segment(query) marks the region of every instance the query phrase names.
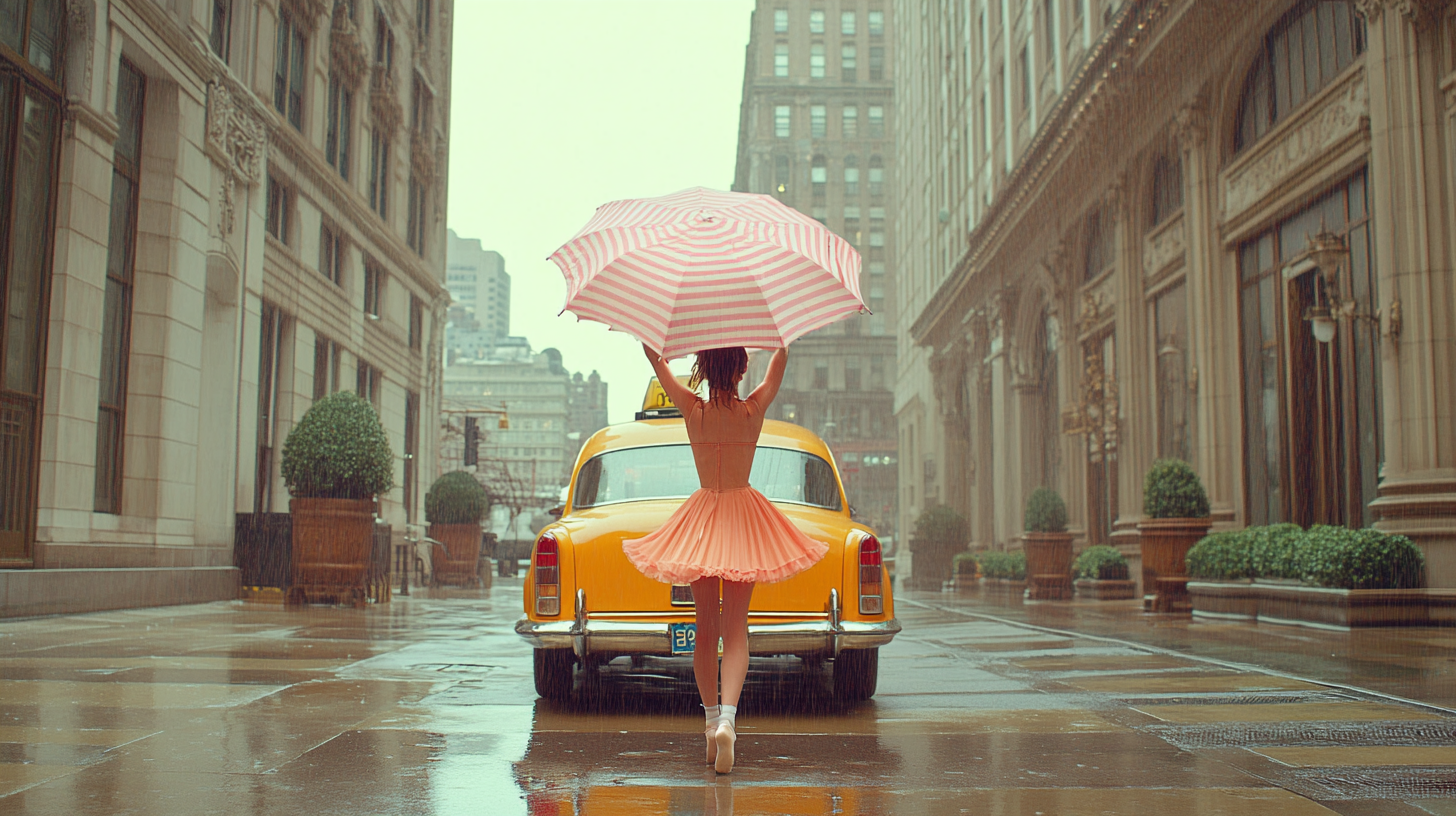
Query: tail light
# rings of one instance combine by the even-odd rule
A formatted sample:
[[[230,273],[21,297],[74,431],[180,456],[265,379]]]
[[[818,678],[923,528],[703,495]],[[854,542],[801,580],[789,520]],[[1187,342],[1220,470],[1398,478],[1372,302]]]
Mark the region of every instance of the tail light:
[[[874,536],[865,536],[861,541],[859,547],[859,610],[861,614],[883,614],[882,583],[883,577],[881,545]]]
[[[536,611],[538,615],[553,616],[560,614],[559,551],[559,546],[556,538],[549,534],[544,534],[537,540],[533,562],[533,576],[536,598]]]

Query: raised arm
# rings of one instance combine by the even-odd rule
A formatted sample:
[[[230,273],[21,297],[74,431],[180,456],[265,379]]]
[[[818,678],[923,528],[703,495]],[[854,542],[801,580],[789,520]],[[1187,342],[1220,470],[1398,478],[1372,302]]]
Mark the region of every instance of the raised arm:
[[[643,348],[645,354],[653,367],[659,381],[668,397],[677,408],[682,411],[697,398],[695,394],[678,381],[676,377],[671,371],[667,363],[659,354],[644,343]]]
[[[779,348],[774,351],[762,382],[748,397],[747,401],[752,402],[762,413],[774,399],[779,389],[786,369],[787,359],[787,348]]]

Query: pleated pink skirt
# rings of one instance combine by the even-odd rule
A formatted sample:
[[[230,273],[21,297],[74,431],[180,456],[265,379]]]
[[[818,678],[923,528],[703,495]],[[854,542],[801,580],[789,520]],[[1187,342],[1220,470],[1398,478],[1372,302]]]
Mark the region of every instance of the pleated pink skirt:
[[[770,583],[784,580],[816,564],[827,552],[827,545],[805,536],[782,512],[754,488],[746,487],[720,491],[700,488],[689,497],[658,530],[642,538],[624,541],[623,550],[629,559],[644,575],[665,583],[687,584],[709,576],[737,582]]]

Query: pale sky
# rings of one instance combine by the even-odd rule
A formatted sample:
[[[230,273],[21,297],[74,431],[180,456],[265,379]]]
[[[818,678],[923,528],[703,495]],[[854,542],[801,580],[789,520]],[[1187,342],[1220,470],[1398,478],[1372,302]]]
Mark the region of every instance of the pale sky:
[[[733,181],[744,61],[753,0],[455,0],[448,225],[463,238],[479,238],[484,248],[502,253],[512,283],[511,334],[528,338],[534,351],[556,346],[568,371],[598,371],[609,384],[609,422],[628,421],[639,407],[651,370],[636,340],[595,323],[579,322],[569,313],[557,317],[566,295],[562,275],[547,257],[581,228],[599,205],[611,200],[662,195],[698,185],[727,191]],[[684,374],[690,359],[673,363]]]

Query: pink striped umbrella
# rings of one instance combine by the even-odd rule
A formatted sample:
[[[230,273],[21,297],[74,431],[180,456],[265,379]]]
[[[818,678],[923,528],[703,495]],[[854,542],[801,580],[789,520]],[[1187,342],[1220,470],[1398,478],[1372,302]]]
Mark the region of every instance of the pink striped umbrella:
[[[670,359],[702,349],[736,346],[775,349],[849,314],[868,313],[859,294],[860,256],[850,244],[816,221],[768,196],[694,188],[658,198],[614,201],[600,207],[585,228],[549,257],[561,268],[568,285],[565,310],[632,335]]]

